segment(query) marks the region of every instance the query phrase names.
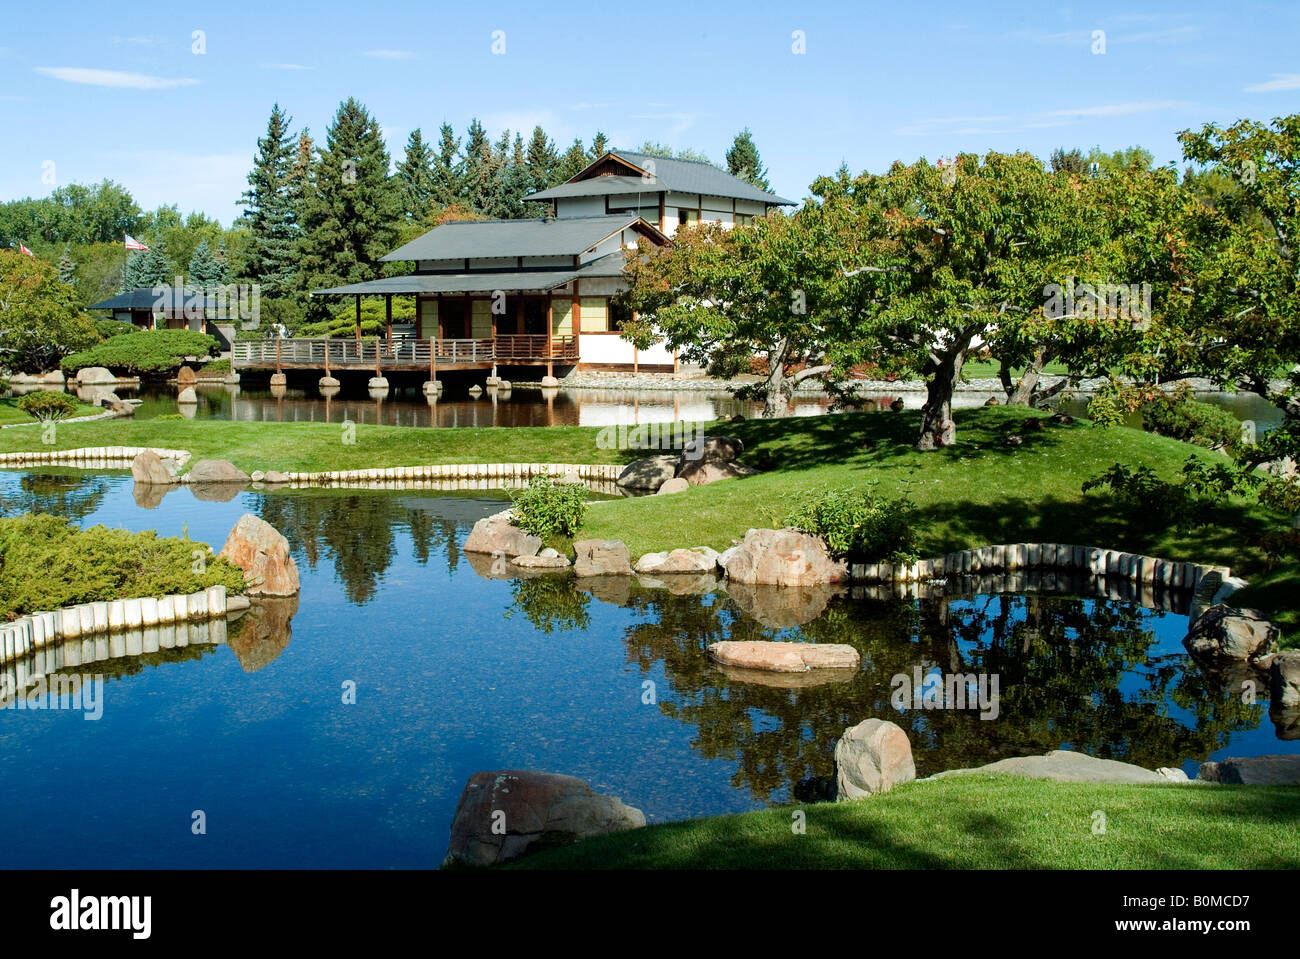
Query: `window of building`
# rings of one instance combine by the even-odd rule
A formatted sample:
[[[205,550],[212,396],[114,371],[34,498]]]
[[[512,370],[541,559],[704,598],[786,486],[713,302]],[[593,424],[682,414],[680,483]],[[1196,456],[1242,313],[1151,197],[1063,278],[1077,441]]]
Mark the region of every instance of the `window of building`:
[[[609,331],[621,331],[625,323],[629,322],[633,319],[633,314],[631,309],[616,299],[611,299],[609,306]]]
[[[679,225],[696,225],[699,221],[699,211],[696,209],[688,209],[682,208],[678,210],[678,221]]]
[[[745,214],[737,213],[736,218],[736,225],[747,225],[753,222],[755,215],[751,214]]]

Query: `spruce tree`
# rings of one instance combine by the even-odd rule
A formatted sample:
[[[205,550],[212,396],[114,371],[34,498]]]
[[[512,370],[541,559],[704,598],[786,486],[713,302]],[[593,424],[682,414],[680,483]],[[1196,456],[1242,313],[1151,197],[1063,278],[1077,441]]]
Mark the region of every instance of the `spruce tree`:
[[[521,136],[516,133],[510,155],[503,167],[500,180],[499,207],[499,215],[505,218],[523,218],[532,214],[530,208],[538,205],[526,202],[524,198],[533,188],[532,174],[528,163],[528,159]]]
[[[291,286],[295,275],[294,246],[295,223],[291,203],[290,171],[293,157],[292,138],[289,129],[291,119],[275,103],[269,120],[266,136],[258,139],[258,149],[253,168],[248,175],[249,189],[240,197],[251,235],[245,268],[248,277],[261,285],[264,295],[273,298],[283,295]]]
[[[432,162],[433,151],[423,139],[420,128],[416,128],[409,135],[404,158],[397,168],[402,214],[406,223],[423,222],[429,213],[435,192]]]
[[[767,170],[763,167],[759,153],[753,141],[751,131],[747,127],[735,136],[732,147],[725,154],[728,172],[766,192],[771,188],[767,176]]]
[[[206,239],[202,239],[196,247],[188,265],[187,276],[187,285],[196,287],[206,292],[213,290],[222,283],[222,271],[221,266],[216,257],[211,251]]]
[[[527,148],[527,164],[531,188],[535,191],[544,190],[561,182],[558,178],[559,157],[553,142],[545,133],[539,124],[534,129]]]
[[[289,167],[288,176],[287,196],[291,225],[290,233],[295,247],[301,235],[301,222],[302,210],[307,192],[310,188],[312,172],[315,161],[315,147],[308,128],[305,128],[299,133]]]
[[[123,266],[121,277],[120,292],[127,292],[138,288],[139,264],[144,255],[144,251],[128,251],[126,261]]]
[[[455,136],[454,131],[450,124],[444,122],[440,127],[438,149],[433,161],[433,185],[435,202],[445,207],[463,201],[463,167],[460,155],[461,140]]]
[[[602,131],[597,131],[593,141],[591,152],[591,158],[593,161],[599,158],[609,151],[609,146],[608,139]]]
[[[566,182],[590,165],[591,159],[580,139],[576,138],[558,161],[555,175],[557,184]]]
[[[170,263],[162,247],[162,242],[154,242],[148,251],[140,252],[132,288],[150,288],[163,285],[172,285],[174,280]]]
[[[398,231],[399,200],[394,178],[389,177],[390,158],[378,123],[358,101],[351,97],[340,106],[326,134],[326,146],[321,149],[303,211],[299,281],[302,291],[376,279],[381,273],[380,258],[394,247]],[[329,311],[326,304],[314,299],[309,307],[312,319],[321,319]]]
[[[465,149],[463,200],[471,210],[482,215],[491,216],[497,190],[492,145],[481,123],[475,118],[471,123]]]
[[[65,246],[57,263],[58,278],[60,282],[74,287],[76,283],[76,265],[71,256],[69,247]]]

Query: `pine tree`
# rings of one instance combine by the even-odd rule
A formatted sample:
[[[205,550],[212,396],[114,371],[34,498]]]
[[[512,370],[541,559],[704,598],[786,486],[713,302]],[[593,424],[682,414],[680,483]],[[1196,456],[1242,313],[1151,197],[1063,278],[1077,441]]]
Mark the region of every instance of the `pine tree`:
[[[326,146],[320,150],[311,187],[304,201],[299,285],[303,291],[375,279],[381,274],[380,258],[394,247],[397,236],[399,201],[395,178],[389,176],[390,159],[377,121],[352,97],[340,106],[326,134]],[[313,299],[310,318],[321,319],[328,309],[327,305]]]
[[[545,133],[539,124],[534,129],[527,148],[527,162],[531,188],[535,191],[544,190],[561,182],[558,178],[559,157],[553,142]]]
[[[207,240],[203,239],[199,242],[189,262],[187,273],[187,285],[206,291],[211,291],[222,283],[222,269],[217,259],[210,250]]]
[[[444,122],[440,128],[439,146],[433,161],[433,177],[434,201],[444,207],[450,206],[463,200],[464,176],[463,166],[460,156],[461,140],[454,135],[454,131],[450,124]]]
[[[163,249],[163,245],[160,241],[152,244],[148,251],[140,252],[133,285],[127,289],[146,288],[173,284],[174,278],[168,258]]]
[[[597,131],[592,143],[591,156],[592,160],[598,159],[604,155],[609,149],[608,137],[601,131]]]
[[[505,218],[522,218],[530,216],[533,212],[530,208],[538,205],[526,202],[524,198],[533,188],[532,174],[521,136],[516,133],[510,155],[503,167],[500,180],[500,191],[498,199],[499,215]]]
[[[75,286],[76,282],[76,265],[71,256],[70,252],[70,248],[65,246],[57,263],[58,278],[61,283]]]
[[[119,292],[127,292],[138,288],[139,263],[144,255],[143,251],[129,251],[122,270],[120,287]]]
[[[590,165],[591,159],[580,139],[576,138],[558,161],[555,175],[557,184],[566,182]]]
[[[310,188],[312,173],[315,161],[315,147],[308,128],[304,128],[298,136],[288,171],[287,197],[291,223],[291,234],[295,246],[301,235],[301,215],[307,192]]]
[[[225,285],[230,283],[230,258],[223,239],[219,244],[214,256],[218,266],[219,272],[219,284]]]
[[[727,170],[733,175],[752,184],[762,190],[768,191],[770,186],[767,176],[767,170],[763,167],[759,153],[753,141],[751,132],[748,127],[735,136],[732,147],[725,154]]]
[[[432,150],[424,140],[420,129],[416,128],[409,135],[404,158],[397,168],[402,214],[406,223],[421,222],[428,216],[433,199],[434,191],[432,160]]]
[[[291,287],[295,273],[294,250],[295,226],[290,183],[291,164],[293,159],[292,138],[288,128],[292,120],[275,103],[269,120],[266,136],[258,139],[258,152],[248,177],[249,189],[240,197],[251,235],[245,268],[246,275],[261,285],[263,294],[271,298],[281,296]]]

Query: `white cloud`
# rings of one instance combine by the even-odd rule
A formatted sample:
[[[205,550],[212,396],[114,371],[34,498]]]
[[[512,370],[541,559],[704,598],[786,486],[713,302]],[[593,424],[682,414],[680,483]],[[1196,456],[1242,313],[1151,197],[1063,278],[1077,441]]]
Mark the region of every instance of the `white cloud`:
[[[418,57],[413,51],[385,49],[364,51],[362,55],[370,58],[388,60],[412,60]]]
[[[1244,92],[1258,93],[1263,92],[1274,92],[1300,89],[1300,73],[1274,73],[1271,80],[1246,86]]]
[[[271,69],[287,71],[304,71],[313,69],[312,67],[294,63],[268,63],[260,65],[265,69]]]
[[[166,41],[161,37],[149,35],[138,35],[128,37],[114,36],[110,39],[113,44],[125,44],[139,46],[151,46],[164,44]]]
[[[106,87],[146,90],[161,90],[184,86],[196,85],[200,82],[194,78],[167,78],[127,72],[88,68],[62,67],[36,67],[36,72],[67,82]]]
[[[1162,100],[1158,101],[1140,101],[1049,111],[1044,116],[1065,118],[1084,117],[1109,117],[1182,108],[1195,108],[1195,104],[1184,101]]]
[[[1143,113],[1197,108],[1196,104],[1184,101],[1168,100],[1148,100],[1045,111],[1018,117],[1006,115],[969,115],[918,119],[894,131],[897,136],[967,135],[1002,134],[1060,126],[1086,119],[1119,117]]]

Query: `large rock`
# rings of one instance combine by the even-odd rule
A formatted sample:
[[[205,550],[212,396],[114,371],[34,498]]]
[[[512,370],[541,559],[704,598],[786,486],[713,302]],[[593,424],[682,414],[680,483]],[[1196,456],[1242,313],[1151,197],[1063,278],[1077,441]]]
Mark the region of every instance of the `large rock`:
[[[1300,706],[1300,650],[1284,650],[1273,655],[1269,669],[1270,679],[1270,708],[1287,708]]]
[[[543,570],[564,570],[569,568],[570,564],[567,558],[559,555],[546,555],[541,554],[534,556],[517,556],[510,561],[511,565],[522,569]]]
[[[575,553],[574,570],[578,577],[621,575],[632,575],[629,552],[625,544],[618,540],[581,540],[573,543]]]
[[[487,553],[508,558],[536,555],[542,546],[542,540],[512,523],[511,512],[507,510],[477,521],[462,547],[463,551],[471,553]]]
[[[623,469],[616,481],[617,485],[623,488],[642,490],[658,490],[663,483],[675,476],[678,458],[676,454],[664,454],[651,456],[636,460]]]
[[[205,459],[195,462],[186,476],[188,482],[196,484],[210,483],[215,484],[241,484],[245,485],[250,482],[250,477],[227,460]]]
[[[198,402],[195,390],[192,386],[187,386],[180,390],[177,399],[178,404],[183,405],[194,405]]]
[[[677,467],[676,479],[684,480],[691,486],[707,485],[721,481],[754,475],[757,471],[738,462],[720,462],[705,460],[683,462]]]
[[[451,829],[451,837],[444,865],[490,866],[511,860],[524,854],[571,843],[582,838],[645,826],[645,814],[613,797],[597,794],[585,781],[569,776],[542,772],[503,770],[472,774],[458,802]]]
[[[696,547],[646,554],[639,558],[634,567],[634,572],[650,574],[711,573],[717,568],[718,552],[708,547]]]
[[[780,530],[764,529],[749,529],[741,545],[723,553],[718,562],[724,563],[727,577],[741,583],[792,586],[801,586],[845,582],[849,576],[847,564],[833,559],[821,538],[790,528]]]
[[[903,730],[893,722],[872,718],[846,730],[835,746],[837,801],[857,799],[889,791],[895,786],[915,779],[916,772],[909,741]]]
[[[937,774],[935,778],[974,773],[995,773],[1062,782],[1109,783],[1167,783],[1171,780],[1156,771],[1118,761],[1098,758],[1067,750],[1053,750],[1044,755],[1008,758],[981,767],[951,770]]]
[[[705,436],[686,444],[680,455],[678,462],[679,467],[683,464],[689,462],[707,461],[721,464],[735,461],[745,450],[743,442],[739,438],[724,436]]]
[[[845,644],[828,644],[763,641],[735,641],[729,640],[711,644],[708,648],[709,657],[721,665],[744,669],[764,670],[774,672],[800,673],[815,669],[856,669],[860,662],[859,652],[853,647]]]
[[[194,370],[187,365],[182,365],[179,369],[177,375],[177,383],[181,386],[192,386],[196,381],[196,375]]]
[[[1280,635],[1279,629],[1254,610],[1236,609],[1218,603],[1196,618],[1183,642],[1188,651],[1198,660],[1213,664],[1248,661],[1267,652]]]
[[[167,467],[161,458],[153,450],[147,449],[134,456],[131,467],[133,479],[139,484],[170,485],[178,482],[177,478]]]
[[[115,384],[117,379],[116,375],[106,368],[98,365],[81,369],[76,376],[77,383],[84,385],[92,385]]]
[[[674,477],[665,481],[656,491],[656,495],[670,495],[686,491],[690,485],[686,479]]]
[[[1259,785],[1300,785],[1300,754],[1286,754],[1239,758],[1229,758],[1216,762],[1201,763],[1197,780],[1230,784]]]
[[[299,574],[290,554],[288,540],[267,522],[251,514],[244,514],[236,523],[219,554],[242,569],[250,594],[277,596],[290,596],[298,593],[300,588]]]

